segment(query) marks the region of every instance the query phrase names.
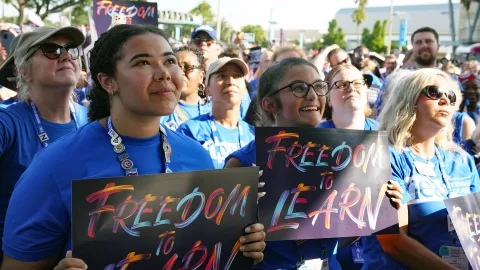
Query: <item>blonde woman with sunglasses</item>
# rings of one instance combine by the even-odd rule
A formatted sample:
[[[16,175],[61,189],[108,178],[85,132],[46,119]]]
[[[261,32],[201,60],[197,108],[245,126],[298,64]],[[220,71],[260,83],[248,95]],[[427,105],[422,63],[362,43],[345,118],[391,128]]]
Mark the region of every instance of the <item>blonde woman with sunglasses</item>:
[[[452,261],[441,250],[461,249],[457,234],[448,224],[447,213],[443,200],[479,191],[479,177],[472,157],[455,144],[452,138],[453,127],[451,119],[461,102],[461,93],[457,85],[448,74],[436,69],[425,68],[406,74],[393,89],[387,102],[379,117],[379,129],[387,131],[390,143],[390,156],[393,179],[399,183],[404,192],[403,200],[399,210],[400,234],[364,238],[364,269],[455,269],[459,267],[468,268],[467,257],[457,260],[461,265],[451,265]]]

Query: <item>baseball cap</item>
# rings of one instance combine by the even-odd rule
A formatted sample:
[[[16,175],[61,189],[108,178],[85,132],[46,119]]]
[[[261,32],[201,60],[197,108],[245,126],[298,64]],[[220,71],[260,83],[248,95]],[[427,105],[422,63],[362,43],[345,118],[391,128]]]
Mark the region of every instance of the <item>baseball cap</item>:
[[[217,72],[224,66],[229,63],[235,64],[237,66],[242,70],[243,74],[243,76],[247,76],[249,74],[249,70],[247,64],[242,60],[238,58],[223,57],[215,61],[210,64],[206,75],[206,81],[205,81],[208,86],[209,82],[210,76]]]
[[[10,78],[15,77],[14,70],[15,65],[17,65],[23,62],[34,54],[36,51],[31,49],[41,44],[51,37],[54,36],[62,36],[70,38],[73,42],[74,45],[81,46],[85,41],[85,37],[81,31],[74,27],[66,27],[58,28],[47,26],[39,27],[30,32],[23,33],[13,39],[10,48],[11,54],[0,66],[0,84],[15,91],[15,81]]]
[[[198,33],[203,32],[207,33],[213,40],[216,40],[217,38],[216,30],[214,30],[211,26],[207,25],[200,25],[199,27],[195,28],[191,35],[191,39],[193,39]]]

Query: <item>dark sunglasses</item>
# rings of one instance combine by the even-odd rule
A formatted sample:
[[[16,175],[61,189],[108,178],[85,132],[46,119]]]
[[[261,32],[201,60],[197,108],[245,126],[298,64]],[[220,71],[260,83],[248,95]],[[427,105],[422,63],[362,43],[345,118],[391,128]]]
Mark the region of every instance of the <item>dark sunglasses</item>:
[[[79,58],[80,52],[79,47],[71,44],[68,44],[64,46],[63,46],[53,43],[44,43],[35,48],[37,49],[36,50],[40,49],[45,56],[49,59],[53,60],[57,59],[61,56],[62,50],[63,49],[70,55],[73,60],[75,60]]]
[[[193,38],[193,40],[192,40],[194,44],[198,46],[201,45],[202,42],[205,42],[209,48],[214,42],[214,40],[213,39],[197,38]]]
[[[435,100],[439,100],[445,94],[449,101],[451,106],[454,106],[456,102],[456,94],[451,90],[447,89],[443,89],[439,87],[434,85],[430,85],[422,89],[421,93],[428,97],[429,98]]]
[[[305,97],[308,93],[311,87],[313,89],[315,93],[319,96],[325,96],[328,92],[330,88],[328,82],[322,81],[317,81],[312,84],[307,83],[303,81],[298,80],[293,82],[286,86],[275,91],[271,94],[268,96],[271,96],[277,93],[282,90],[289,88],[296,97],[301,98]]]

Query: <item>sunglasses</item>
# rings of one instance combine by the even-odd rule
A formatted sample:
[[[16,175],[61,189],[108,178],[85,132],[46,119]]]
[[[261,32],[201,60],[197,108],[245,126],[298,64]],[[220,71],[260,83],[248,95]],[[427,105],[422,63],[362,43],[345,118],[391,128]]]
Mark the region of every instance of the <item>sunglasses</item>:
[[[43,43],[36,48],[36,50],[40,49],[46,58],[53,60],[57,59],[61,56],[62,50],[62,49],[66,51],[74,61],[79,58],[80,52],[79,47],[72,44],[68,44],[64,46],[59,45],[54,43]]]
[[[184,64],[185,65],[180,65],[180,67],[186,75],[192,72],[193,72],[193,70],[197,69],[201,69],[201,66],[190,65]]]
[[[447,89],[443,89],[437,86],[431,85],[422,89],[421,93],[433,100],[439,100],[445,94],[449,101],[451,106],[454,106],[456,102],[456,94],[451,90]]]
[[[330,86],[329,88],[329,83],[324,81],[317,81],[312,84],[307,83],[303,81],[294,81],[288,85],[275,91],[271,94],[268,96],[271,96],[277,93],[282,90],[289,88],[291,92],[292,90],[293,95],[299,98],[301,98],[306,97],[311,87],[313,89],[315,93],[319,96],[324,96],[328,93]]]
[[[192,40],[195,45],[200,46],[202,42],[205,42],[209,48],[214,42],[214,40],[213,39],[199,38],[193,38],[193,40]]]
[[[334,83],[333,84],[334,86],[341,90],[345,90],[349,88],[350,84],[351,84],[357,89],[361,88],[361,87],[366,85],[366,80],[364,79],[359,79],[351,81],[341,80],[337,81]]]

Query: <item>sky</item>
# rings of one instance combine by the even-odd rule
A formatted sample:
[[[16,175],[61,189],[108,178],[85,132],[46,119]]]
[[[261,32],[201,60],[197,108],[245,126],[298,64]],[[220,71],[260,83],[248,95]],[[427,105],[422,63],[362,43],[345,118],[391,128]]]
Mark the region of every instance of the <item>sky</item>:
[[[260,24],[264,29],[268,29],[270,18],[270,14],[272,11],[272,21],[276,22],[278,28],[291,29],[317,29],[323,33],[327,32],[328,22],[334,18],[337,11],[342,8],[352,8],[356,6],[354,0],[240,0],[221,0],[221,16],[230,22],[234,28],[238,29],[243,26],[249,24]],[[182,12],[188,12],[203,1],[201,0],[158,0],[159,10],[172,10]],[[408,5],[435,4],[442,3],[447,4],[449,0],[393,0],[394,5]],[[390,6],[391,0],[369,0],[367,7],[382,6]],[[213,13],[217,14],[218,4],[219,0],[206,0],[211,4]],[[453,3],[458,3],[460,0],[454,0]]]
[[[327,32],[328,22],[334,18],[337,11],[342,8],[351,8],[355,7],[355,0],[220,0],[221,16],[228,21],[235,29],[239,29],[243,26],[248,24],[261,25],[264,29],[268,29],[270,19],[277,23],[278,28],[307,30],[317,30],[322,33]],[[169,10],[186,13],[198,5],[203,0],[157,0],[159,10]],[[412,5],[448,3],[448,0],[393,0],[394,5]],[[389,6],[392,0],[369,0],[367,7],[382,6]],[[8,5],[4,8],[7,16],[14,16],[19,13],[12,7]],[[213,13],[217,14],[219,0],[206,0],[211,4]],[[58,15],[48,18],[57,22]],[[453,0],[457,4],[460,0]]]

